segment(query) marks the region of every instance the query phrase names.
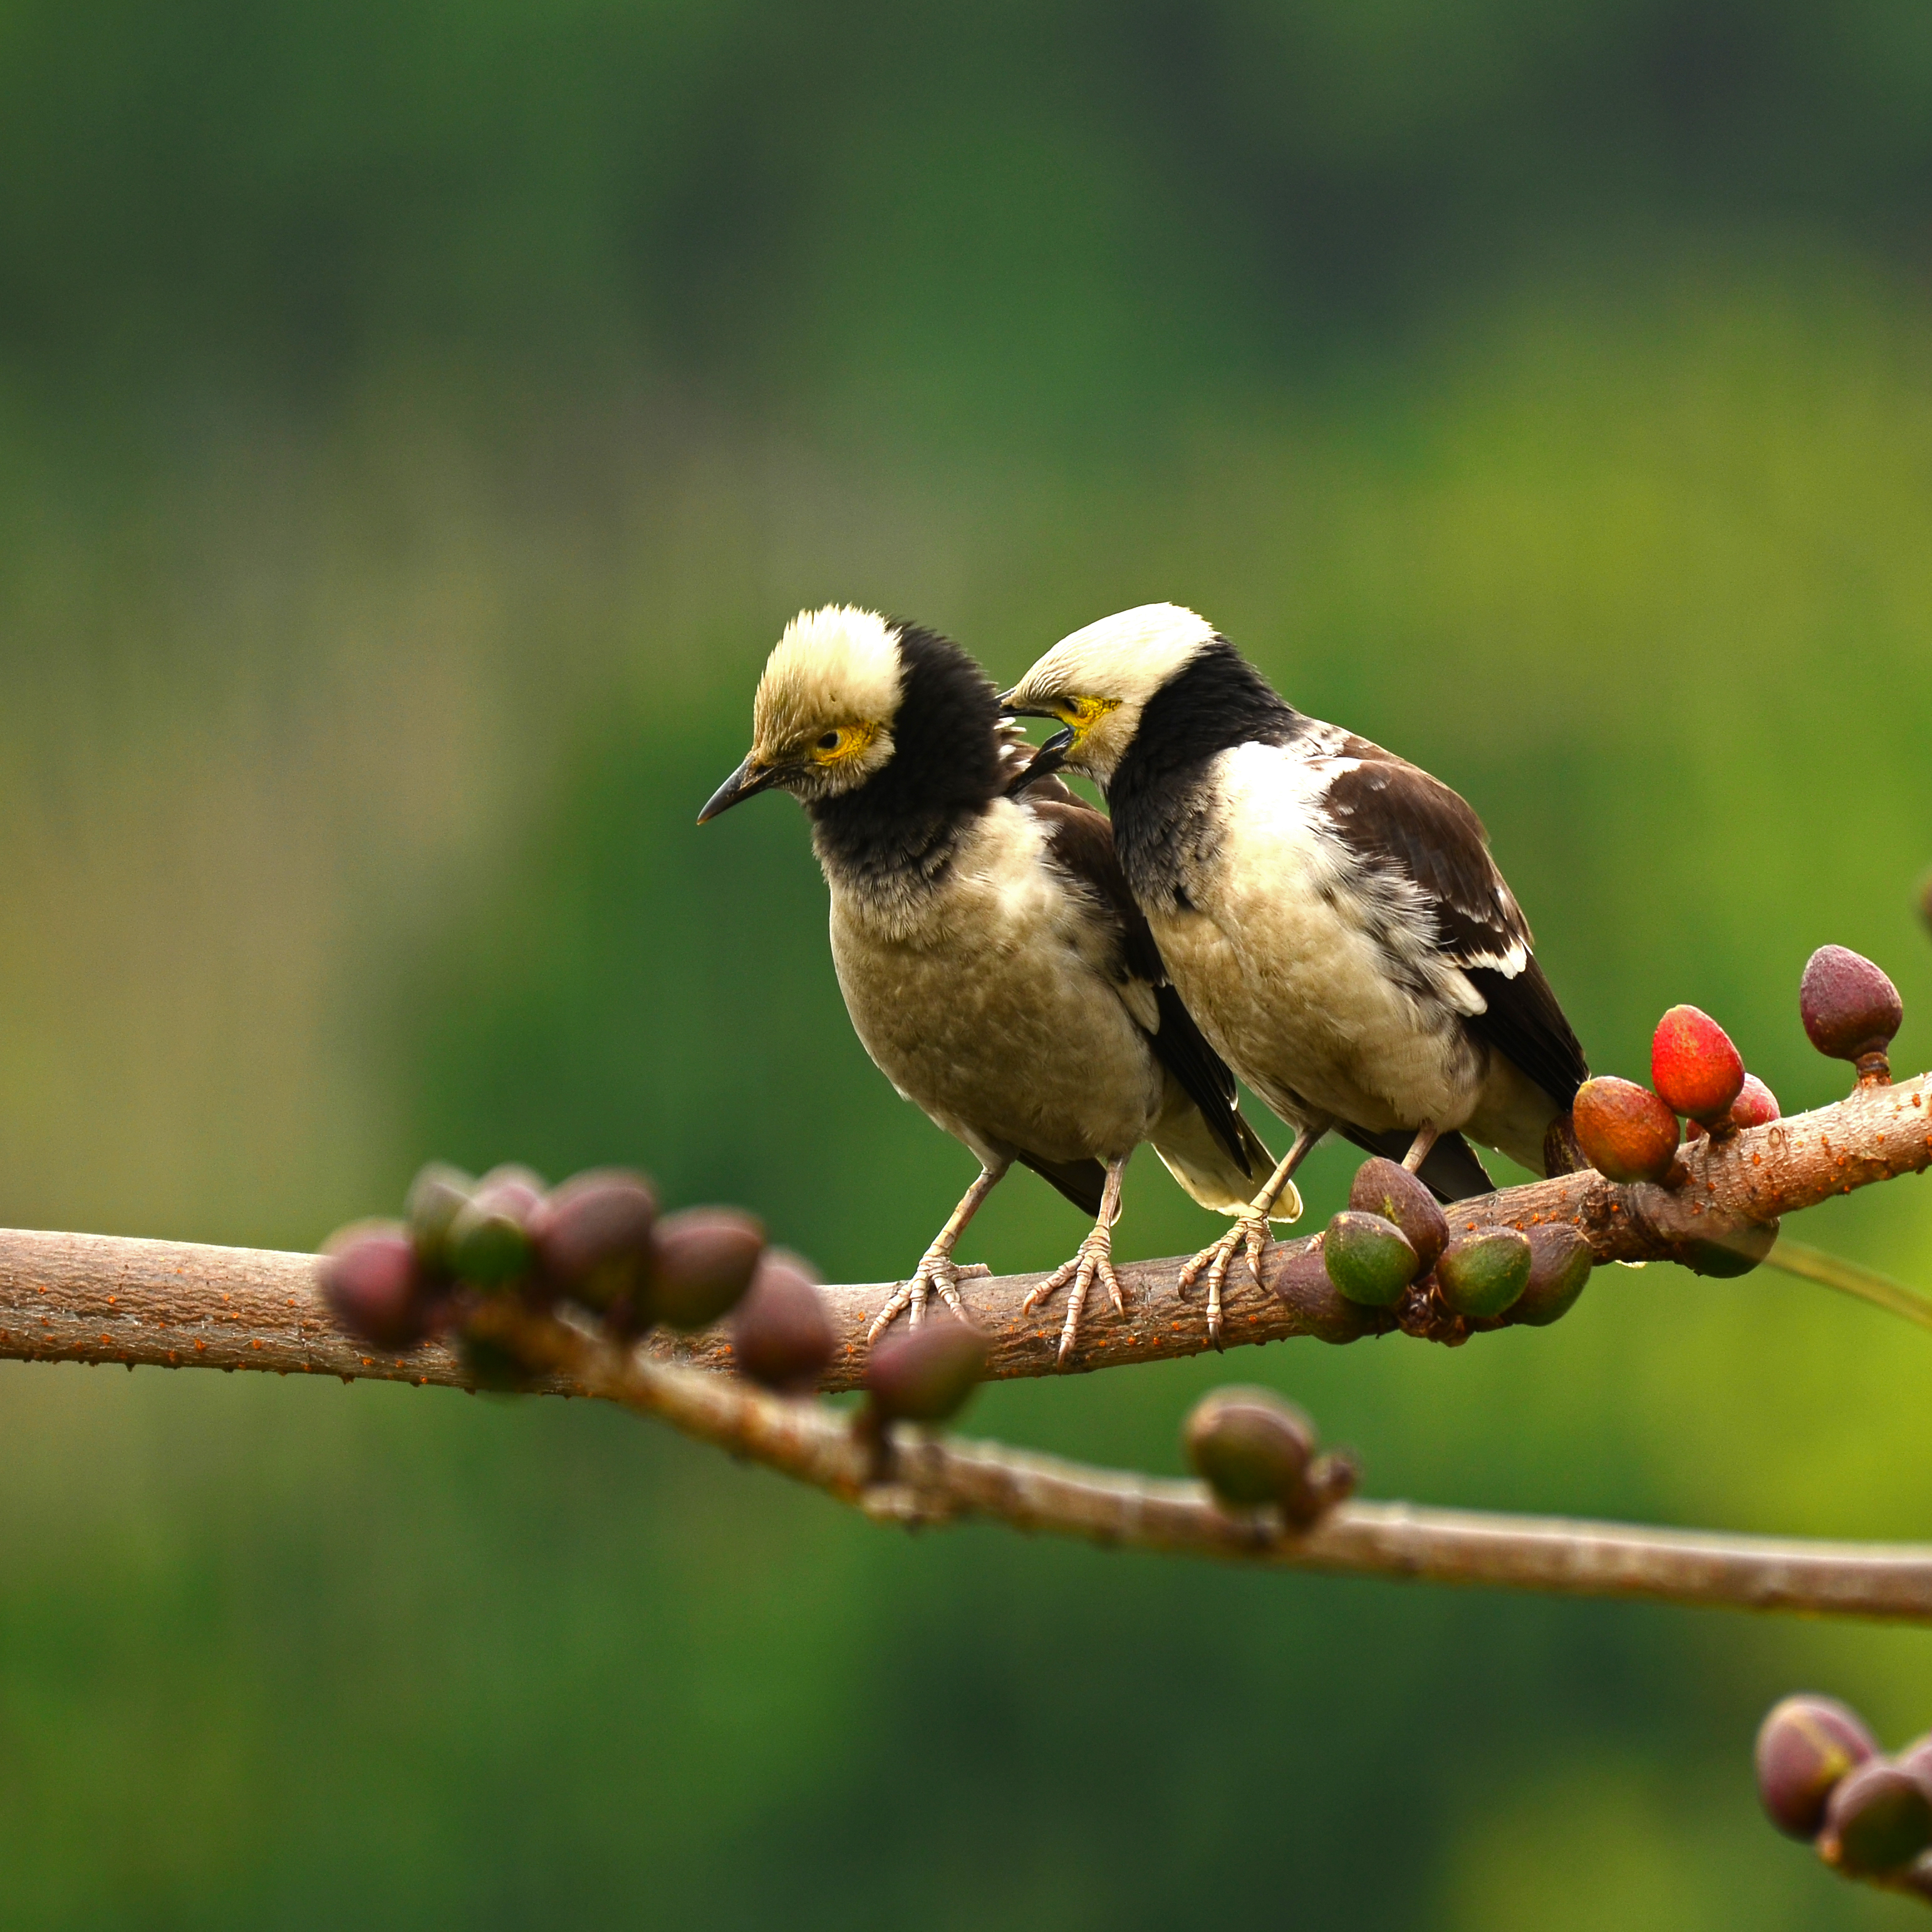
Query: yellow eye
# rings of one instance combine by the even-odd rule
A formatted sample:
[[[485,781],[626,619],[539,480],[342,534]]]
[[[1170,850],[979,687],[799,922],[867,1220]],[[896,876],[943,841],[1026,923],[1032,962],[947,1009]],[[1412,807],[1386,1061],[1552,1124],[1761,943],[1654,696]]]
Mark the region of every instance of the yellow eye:
[[[1082,736],[1107,712],[1118,707],[1119,700],[1088,696],[1076,696],[1060,700],[1056,707],[1057,714]]]
[[[864,751],[876,737],[878,727],[868,725],[839,727],[826,730],[814,742],[811,755],[820,765],[838,764]]]

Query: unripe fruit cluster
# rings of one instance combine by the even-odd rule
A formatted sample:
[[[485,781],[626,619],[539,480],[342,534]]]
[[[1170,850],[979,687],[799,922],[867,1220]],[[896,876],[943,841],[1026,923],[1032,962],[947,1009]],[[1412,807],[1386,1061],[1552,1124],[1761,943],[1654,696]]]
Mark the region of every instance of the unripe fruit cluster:
[[[1580,1297],[1592,1270],[1592,1251],[1581,1232],[1569,1224],[1468,1230],[1454,1236],[1444,1210],[1420,1179],[1393,1161],[1376,1157],[1362,1165],[1351,1189],[1349,1210],[1334,1216],[1321,1240],[1321,1263],[1334,1292],[1356,1307],[1394,1308],[1418,1285],[1454,1313],[1473,1321],[1493,1321],[1507,1315],[1513,1322],[1545,1326],[1565,1314]]]
[[[1755,1757],[1760,1798],[1771,1821],[1788,1835],[1814,1842],[1822,1858],[1848,1876],[1864,1879],[1932,1898],[1932,1737],[1922,1738],[1889,1758],[1880,1754],[1869,1731],[1856,1713],[1834,1699],[1800,1694],[1784,1699],[1767,1714],[1757,1735]]]
[[[1187,1418],[1182,1440],[1189,1462],[1226,1509],[1243,1513],[1274,1508],[1288,1527],[1304,1531],[1353,1492],[1358,1480],[1358,1466],[1346,1450],[1318,1455],[1316,1429],[1304,1412],[1266,1388],[1234,1387],[1215,1390],[1197,1404]]]
[[[479,1381],[514,1387],[520,1372],[495,1346],[468,1332],[477,1310],[500,1297],[514,1297],[533,1310],[567,1304],[590,1316],[615,1340],[633,1342],[658,1325],[693,1333],[734,1312],[734,1355],[742,1372],[766,1386],[791,1393],[811,1388],[831,1357],[835,1339],[809,1268],[796,1257],[767,1249],[761,1224],[737,1209],[703,1207],[662,1216],[649,1180],[628,1170],[598,1170],[578,1174],[552,1191],[529,1168],[506,1165],[476,1179],[441,1162],[424,1168],[410,1189],[405,1221],[362,1222],[338,1232],[326,1247],[320,1286],[340,1325],[376,1346],[406,1352],[436,1333],[455,1332]]]

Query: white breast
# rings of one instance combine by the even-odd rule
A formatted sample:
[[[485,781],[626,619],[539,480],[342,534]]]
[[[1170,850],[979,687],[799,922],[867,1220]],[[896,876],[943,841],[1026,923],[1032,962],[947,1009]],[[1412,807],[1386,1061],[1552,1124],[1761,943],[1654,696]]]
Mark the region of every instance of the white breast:
[[[1212,773],[1221,839],[1211,860],[1186,884],[1193,909],[1151,920],[1172,979],[1210,1040],[1236,1071],[1289,1119],[1312,1108],[1371,1129],[1462,1124],[1478,1100],[1482,1066],[1460,1022],[1481,1003],[1461,974],[1434,963],[1426,933],[1405,929],[1415,916],[1378,889],[1322,818],[1319,796],[1347,761],[1252,743],[1222,753]]]
[[[1019,805],[1000,800],[969,834],[945,883],[932,895],[887,911],[832,879],[831,938],[838,977],[855,1028],[872,1058],[902,1094],[984,1157],[1019,1147],[1054,1160],[1124,1156],[1145,1136],[1161,1105],[1163,1079],[1146,1041],[1102,969],[1109,950],[1106,931],[1089,903],[1046,864],[1041,828]]]

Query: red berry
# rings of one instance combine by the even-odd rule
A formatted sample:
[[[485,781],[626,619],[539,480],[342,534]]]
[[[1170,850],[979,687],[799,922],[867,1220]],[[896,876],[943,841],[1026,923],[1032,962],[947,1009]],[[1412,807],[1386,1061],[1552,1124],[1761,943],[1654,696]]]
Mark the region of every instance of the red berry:
[[[1779,1103],[1772,1091],[1755,1076],[1747,1072],[1743,1089],[1730,1110],[1730,1120],[1734,1128],[1742,1129],[1770,1124],[1780,1118]],[[1694,1138],[1706,1132],[1701,1124],[1694,1121],[1689,1126],[1688,1137]]]
[[[1842,946],[1828,945],[1815,952],[1807,965],[1801,987],[1801,1016],[1806,1034],[1818,1051],[1826,1056],[1855,1062],[1871,1054],[1883,1055],[1902,1022],[1902,1001],[1892,981],[1876,964]]]
[[[1730,1109],[1742,1093],[1746,1076],[1741,1056],[1722,1028],[1697,1007],[1680,1004],[1666,1012],[1653,1035],[1652,1084],[1659,1096],[1675,1111],[1709,1125],[1729,1120]]]
[[[1681,1128],[1675,1113],[1655,1093],[1614,1076],[1601,1076],[1588,1081],[1579,1090],[1573,1108],[1573,1124],[1579,1144],[1594,1168],[1611,1180],[1625,1184],[1641,1181],[1660,1181],[1670,1172],[1679,1143]]]
[[[1766,1125],[1781,1118],[1779,1102],[1768,1086],[1755,1076],[1747,1072],[1742,1089],[1730,1110],[1732,1124],[1741,1129]]]

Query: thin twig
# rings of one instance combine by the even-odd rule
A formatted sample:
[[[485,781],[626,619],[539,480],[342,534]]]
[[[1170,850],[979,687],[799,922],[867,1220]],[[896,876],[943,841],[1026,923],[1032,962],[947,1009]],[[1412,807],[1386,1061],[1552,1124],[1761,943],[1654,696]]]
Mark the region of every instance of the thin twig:
[[[1306,1532],[1289,1531],[1272,1512],[1230,1513],[1201,1484],[1146,1478],[983,1442],[896,1428],[883,1480],[850,1412],[766,1395],[735,1378],[622,1352],[565,1323],[504,1304],[494,1311],[494,1332],[529,1360],[588,1392],[664,1420],[688,1435],[814,1485],[885,1520],[929,1525],[976,1517],[1105,1545],[1324,1572],[1819,1615],[1932,1622],[1932,1546],[1844,1544],[1706,1534],[1376,1502],[1342,1504]]]
[[[1291,1533],[1266,1517],[1226,1513],[1196,1484],[1155,1481],[983,1444],[898,1431],[886,1480],[848,1423],[819,1403],[780,1402],[716,1370],[729,1366],[728,1332],[624,1355],[603,1341],[506,1298],[489,1312],[551,1390],[613,1399],[895,1520],[932,1522],[971,1515],[1108,1544],[1311,1569],[1684,1602],[1932,1622],[1932,1549],[1753,1539],[1364,1502],[1342,1505],[1308,1532]],[[441,1342],[400,1356],[359,1346],[332,1328],[316,1293],[314,1257],[98,1236],[0,1232],[0,1354],[28,1360],[216,1366],[470,1385],[460,1357]],[[1845,1191],[1932,1166],[1932,1114],[1924,1078],[1900,1088],[1862,1088],[1839,1105],[1688,1153],[1688,1181],[1678,1190],[1616,1187],[1594,1174],[1563,1177],[1458,1204],[1456,1228],[1570,1222],[1582,1231],[1599,1260],[1672,1258]],[[1126,1270],[1135,1295],[1126,1318],[1096,1311],[1080,1360],[1084,1368],[1200,1352],[1207,1344],[1198,1306],[1174,1301],[1172,1261]],[[1023,1316],[1019,1305],[1038,1276],[974,1283],[975,1312],[991,1331],[992,1374],[1038,1375],[1051,1367],[1058,1335]],[[1300,1243],[1271,1250],[1261,1284],[1230,1311],[1233,1339],[1256,1341],[1320,1330],[1286,1275]],[[860,1339],[882,1294],[877,1287],[825,1291],[845,1344],[827,1386],[850,1387],[863,1365]]]
[[[1932,1298],[1883,1274],[1781,1236],[1763,1264],[1797,1277],[1836,1289],[1932,1330]]]

